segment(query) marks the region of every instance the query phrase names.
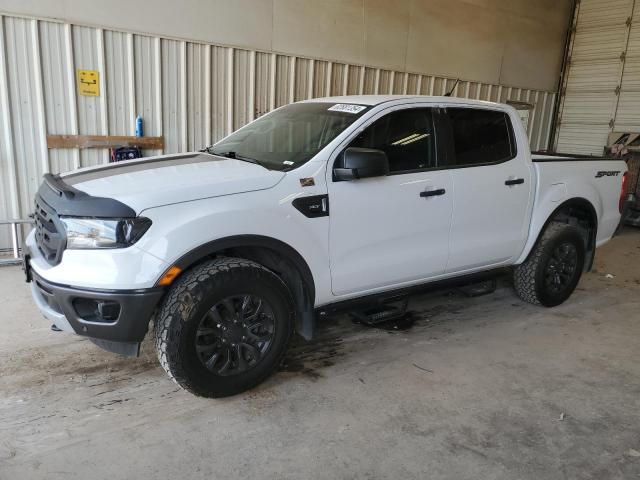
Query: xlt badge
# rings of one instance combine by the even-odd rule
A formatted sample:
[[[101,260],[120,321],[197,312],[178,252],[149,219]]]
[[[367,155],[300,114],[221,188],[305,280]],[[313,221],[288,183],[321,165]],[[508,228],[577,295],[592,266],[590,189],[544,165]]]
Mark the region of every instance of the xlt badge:
[[[329,210],[328,195],[316,195],[314,196],[310,196],[298,197],[292,202],[293,206],[306,216],[310,218],[315,218],[329,215]]]

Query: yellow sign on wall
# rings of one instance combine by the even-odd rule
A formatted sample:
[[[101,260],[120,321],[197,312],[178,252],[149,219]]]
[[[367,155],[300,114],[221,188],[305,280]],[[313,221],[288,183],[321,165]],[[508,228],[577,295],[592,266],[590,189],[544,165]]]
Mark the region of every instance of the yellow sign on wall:
[[[89,96],[100,96],[100,87],[99,72],[95,70],[77,70],[77,77],[78,91],[80,95]]]

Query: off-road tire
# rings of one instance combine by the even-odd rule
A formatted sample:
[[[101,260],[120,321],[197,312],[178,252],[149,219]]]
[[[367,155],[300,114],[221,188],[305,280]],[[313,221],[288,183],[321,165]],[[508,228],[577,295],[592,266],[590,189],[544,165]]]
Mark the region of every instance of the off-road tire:
[[[548,225],[532,251],[526,261],[515,267],[513,274],[515,291],[522,300],[533,304],[551,307],[561,304],[571,295],[577,285],[583,271],[585,256],[585,243],[582,235],[576,227],[562,223],[553,222]],[[555,293],[550,290],[545,283],[545,272],[555,249],[559,246],[569,243],[575,247],[577,254],[577,265],[571,279],[563,290]]]
[[[160,363],[169,376],[181,387],[198,396],[211,397],[223,397],[237,394],[253,387],[265,380],[279,365],[288,345],[294,325],[294,304],[290,291],[282,280],[274,273],[256,262],[239,258],[222,257],[204,262],[187,271],[171,286],[157,317],[155,332],[156,349]],[[196,329],[209,309],[223,298],[238,294],[254,294],[268,300],[273,310],[276,326],[272,343],[262,359],[249,370],[230,376],[217,375],[206,368],[197,355],[195,344]]]

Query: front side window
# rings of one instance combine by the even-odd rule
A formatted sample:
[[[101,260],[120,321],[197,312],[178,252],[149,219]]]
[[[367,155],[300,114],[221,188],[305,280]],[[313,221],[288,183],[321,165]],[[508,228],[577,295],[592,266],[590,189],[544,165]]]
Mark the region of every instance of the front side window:
[[[406,109],[391,113],[376,121],[362,132],[348,147],[368,148],[382,150],[387,154],[390,173],[397,172],[419,170],[436,166],[435,143],[432,117],[430,109]]]
[[[317,153],[367,111],[369,107],[353,104],[315,103],[290,104],[264,116],[230,135],[206,150],[213,154],[255,162],[269,169],[286,171],[296,168],[314,157]]]
[[[515,157],[516,153],[510,121],[506,113],[498,111],[466,108],[447,108],[447,115],[451,125],[453,144],[455,152],[454,161],[449,163],[458,166],[465,166],[479,164],[498,163]]]

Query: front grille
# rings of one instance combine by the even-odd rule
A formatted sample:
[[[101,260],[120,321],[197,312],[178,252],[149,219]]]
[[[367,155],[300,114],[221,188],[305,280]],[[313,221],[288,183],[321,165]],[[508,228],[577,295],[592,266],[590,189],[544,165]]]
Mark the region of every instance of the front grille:
[[[60,220],[55,210],[45,203],[39,195],[36,196],[34,217],[35,223],[35,234],[36,242],[40,251],[49,264],[55,265],[59,263],[66,244],[66,237]]]

